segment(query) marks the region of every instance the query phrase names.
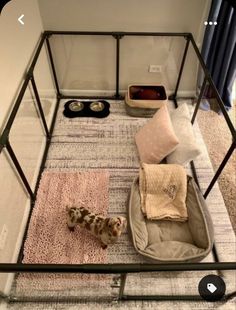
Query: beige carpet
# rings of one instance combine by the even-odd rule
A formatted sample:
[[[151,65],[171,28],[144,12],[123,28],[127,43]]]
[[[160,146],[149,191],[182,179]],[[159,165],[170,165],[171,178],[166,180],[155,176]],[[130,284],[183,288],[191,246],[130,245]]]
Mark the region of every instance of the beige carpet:
[[[215,170],[218,168],[221,162],[228,150],[230,146],[232,141],[232,137],[223,116],[218,114],[213,111],[205,111],[199,110],[198,113],[197,120],[200,128],[208,150],[212,164]],[[233,227],[236,234],[236,208],[235,204],[236,198],[236,152],[235,150],[230,159],[226,165],[218,181],[230,218]],[[229,113],[231,120],[236,127],[236,102],[234,102],[234,106]]]

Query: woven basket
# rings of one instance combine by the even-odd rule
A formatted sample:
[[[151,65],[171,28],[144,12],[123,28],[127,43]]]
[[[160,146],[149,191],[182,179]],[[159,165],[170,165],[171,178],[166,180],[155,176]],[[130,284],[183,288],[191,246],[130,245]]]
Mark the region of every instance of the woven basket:
[[[127,114],[132,116],[143,117],[150,117],[160,108],[167,103],[167,98],[164,86],[156,85],[139,85],[128,85],[128,91],[125,97],[125,105]]]

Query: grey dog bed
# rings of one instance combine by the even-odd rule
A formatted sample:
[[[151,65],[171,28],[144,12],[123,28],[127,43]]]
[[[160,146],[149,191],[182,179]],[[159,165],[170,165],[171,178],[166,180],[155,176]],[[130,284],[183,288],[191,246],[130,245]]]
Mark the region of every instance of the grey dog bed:
[[[196,262],[202,260],[211,251],[213,244],[213,225],[204,199],[201,192],[192,178],[188,176],[187,196],[186,201],[188,216],[188,222],[178,222],[162,220],[147,220],[143,215],[141,210],[138,178],[135,179],[132,186],[129,203],[128,217],[134,246],[138,253],[158,262]]]

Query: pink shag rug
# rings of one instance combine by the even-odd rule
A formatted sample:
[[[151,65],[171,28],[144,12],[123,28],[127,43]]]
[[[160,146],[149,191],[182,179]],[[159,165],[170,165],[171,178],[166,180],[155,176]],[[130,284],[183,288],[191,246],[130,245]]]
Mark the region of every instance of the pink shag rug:
[[[101,263],[106,263],[106,250],[103,250],[99,241],[86,230],[77,226],[73,233],[67,227],[67,217],[66,206],[77,205],[83,205],[93,212],[105,215],[107,214],[109,198],[108,192],[109,184],[109,175],[107,171],[102,171],[70,172],[44,172],[41,179],[36,202],[31,218],[26,241],[24,247],[24,256],[23,263],[62,264]],[[78,283],[78,277],[83,280],[93,279],[99,276],[93,275],[24,274],[18,276],[18,283],[19,287],[24,287],[30,279],[30,288],[39,289],[64,289],[69,283],[73,285],[73,277]]]

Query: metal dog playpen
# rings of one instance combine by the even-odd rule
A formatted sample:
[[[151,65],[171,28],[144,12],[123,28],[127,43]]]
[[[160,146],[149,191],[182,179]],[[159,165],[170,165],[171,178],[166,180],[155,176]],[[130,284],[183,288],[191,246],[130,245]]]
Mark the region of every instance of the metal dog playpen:
[[[173,101],[176,108],[178,105],[178,98],[177,96],[189,48],[191,46],[198,60],[201,69],[203,73],[203,82],[199,93],[197,97],[196,104],[192,118],[192,124],[194,123],[207,83],[211,88],[215,98],[229,129],[232,136],[232,143],[204,194],[204,198],[206,199],[236,147],[236,131],[227,113],[222,100],[205,65],[194,39],[191,33],[172,33],[150,32],[105,32],[83,31],[45,31],[42,35],[36,51],[8,120],[2,132],[0,139],[0,153],[6,151],[17,174],[24,186],[30,198],[31,204],[30,213],[17,263],[0,263],[0,273],[83,273],[106,274],[116,274],[120,275],[120,282],[117,300],[121,301],[132,300],[156,300],[160,301],[169,300],[181,300],[185,301],[196,300],[203,300],[199,295],[130,295],[124,293],[127,275],[134,273],[185,271],[215,270],[219,271],[236,269],[236,262],[220,262],[215,246],[213,248],[214,263],[193,263],[143,264],[80,264],[76,265],[56,264],[22,264],[23,247],[26,236],[31,214],[35,203],[41,175],[44,169],[60,102],[63,99],[111,99],[116,100],[125,98],[121,95],[120,88],[120,65],[122,60],[120,50],[122,46],[122,39],[125,37],[161,37],[180,38],[185,39],[186,43],[181,57],[180,66],[173,94],[170,94],[168,99]],[[114,95],[108,96],[89,96],[67,95],[63,94],[59,86],[55,61],[50,42],[50,38],[55,36],[101,36],[113,38],[115,46],[115,91]],[[26,90],[29,84],[32,86],[33,91],[36,101],[37,107],[43,126],[46,142],[36,183],[35,188],[32,188],[14,151],[9,139],[9,135]],[[48,126],[42,106],[34,75],[34,70],[38,60],[39,56],[44,45],[45,45],[56,91],[57,99],[52,119],[51,125]],[[12,296],[3,295],[2,298],[9,302],[14,302],[21,301],[21,298]],[[191,167],[194,179],[199,186],[198,178],[194,163],[192,160]],[[223,300],[226,301],[236,296],[236,291],[225,294]],[[45,300],[38,298],[23,298],[23,301]],[[79,301],[81,296],[77,296]],[[52,299],[46,298],[47,301]]]

